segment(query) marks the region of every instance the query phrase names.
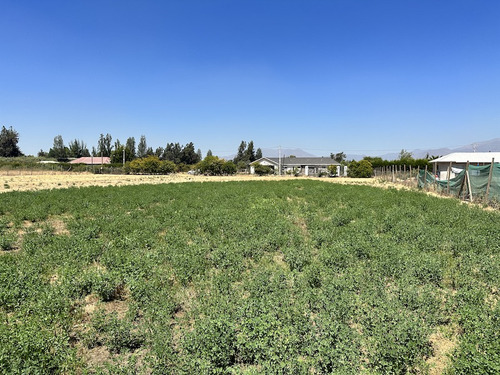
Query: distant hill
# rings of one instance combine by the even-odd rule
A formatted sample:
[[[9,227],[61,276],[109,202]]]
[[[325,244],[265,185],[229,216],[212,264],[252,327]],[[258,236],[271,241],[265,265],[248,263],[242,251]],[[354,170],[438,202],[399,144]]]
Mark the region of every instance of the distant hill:
[[[293,155],[297,157],[313,157],[318,156],[310,153],[309,153],[299,148],[285,148],[281,149],[281,156],[288,156]],[[262,153],[264,157],[279,157],[279,151],[278,149],[274,149],[263,148]]]
[[[426,149],[416,149],[411,151],[413,157],[417,159],[420,158],[424,158],[428,155],[440,156],[455,152],[500,152],[500,138],[495,138],[495,139],[484,141],[474,142],[468,145],[467,145],[452,149],[448,148]],[[388,160],[394,160],[399,157],[399,153],[389,153],[379,156],[383,159]]]

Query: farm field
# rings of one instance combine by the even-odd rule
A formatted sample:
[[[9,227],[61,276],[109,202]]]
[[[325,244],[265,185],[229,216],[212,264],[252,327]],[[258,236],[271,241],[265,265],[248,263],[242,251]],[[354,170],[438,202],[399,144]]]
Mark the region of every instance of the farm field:
[[[345,184],[375,185],[383,187],[401,187],[379,179],[353,178],[325,178],[282,176],[262,176],[243,174],[239,174],[231,176],[216,176],[190,175],[186,173],[178,173],[166,175],[147,175],[99,174],[72,172],[37,171],[27,170],[0,170],[0,193],[16,191],[36,191],[50,189],[59,189],[92,186],[123,186],[147,184],[159,184],[193,182],[211,182],[216,181],[220,182],[237,181],[268,181],[306,179],[313,180],[315,179],[327,182]]]
[[[0,373],[207,374],[407,374],[500,374],[500,214],[411,191],[327,183],[306,179],[290,179],[281,181],[240,181],[77,188],[28,192],[15,191],[0,194]]]

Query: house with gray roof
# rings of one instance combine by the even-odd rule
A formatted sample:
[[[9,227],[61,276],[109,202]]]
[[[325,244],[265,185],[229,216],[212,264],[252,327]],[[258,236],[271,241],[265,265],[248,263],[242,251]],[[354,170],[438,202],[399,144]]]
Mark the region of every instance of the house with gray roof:
[[[324,157],[281,157],[281,174],[290,173],[294,173],[296,172],[301,175],[308,176],[317,176],[321,173],[328,173],[327,167],[331,165],[337,166],[337,175],[339,174],[340,164],[333,159]],[[264,157],[252,162],[270,167],[278,174],[280,159],[276,157]],[[250,170],[251,174],[255,174],[254,166],[250,165]]]

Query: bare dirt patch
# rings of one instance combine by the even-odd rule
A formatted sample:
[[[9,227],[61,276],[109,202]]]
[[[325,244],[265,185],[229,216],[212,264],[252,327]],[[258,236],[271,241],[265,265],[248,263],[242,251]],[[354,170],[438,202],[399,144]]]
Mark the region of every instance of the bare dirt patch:
[[[449,355],[450,355],[457,345],[457,339],[454,333],[450,338],[451,332],[447,334],[444,332],[445,330],[438,329],[438,331],[433,333],[429,338],[433,351],[433,356],[428,359],[427,363],[429,366],[429,375],[436,375],[443,374],[446,369],[450,363]]]

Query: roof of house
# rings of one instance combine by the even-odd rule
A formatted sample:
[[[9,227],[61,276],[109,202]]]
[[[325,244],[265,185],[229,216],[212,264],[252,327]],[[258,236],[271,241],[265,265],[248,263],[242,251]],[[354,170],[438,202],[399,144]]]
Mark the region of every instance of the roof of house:
[[[337,165],[341,165],[333,159],[324,157],[282,157],[281,160],[281,164],[284,166],[322,166]],[[255,162],[259,162],[263,160],[266,160],[273,163],[273,164],[278,165],[279,161],[279,158],[275,157],[264,157],[255,161]]]
[[[496,162],[500,162],[500,152],[455,152],[430,161],[432,163],[443,163],[447,162],[458,163],[465,163],[468,161],[471,163],[491,163],[492,159],[494,158]]]
[[[111,162],[110,157],[83,157],[72,160],[68,163],[75,164],[81,164],[94,165],[107,164],[111,164]]]

